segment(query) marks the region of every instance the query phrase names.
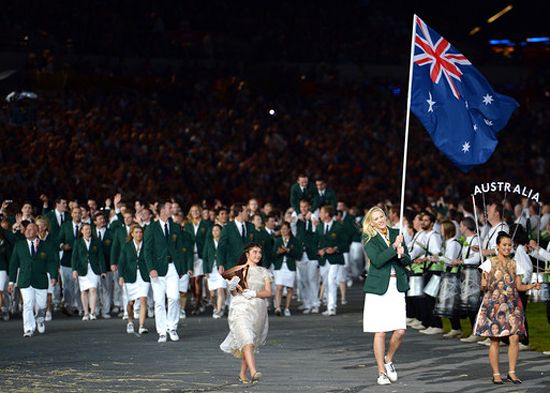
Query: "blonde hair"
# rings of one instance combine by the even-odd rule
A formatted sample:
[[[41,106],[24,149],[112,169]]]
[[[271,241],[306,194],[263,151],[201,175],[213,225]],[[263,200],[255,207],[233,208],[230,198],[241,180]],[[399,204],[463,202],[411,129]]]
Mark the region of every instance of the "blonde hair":
[[[375,206],[370,209],[365,216],[362,223],[362,228],[364,244],[365,243],[369,242],[372,238],[376,236],[377,232],[372,223],[372,217],[374,213],[379,212],[386,216],[385,212],[379,207]]]

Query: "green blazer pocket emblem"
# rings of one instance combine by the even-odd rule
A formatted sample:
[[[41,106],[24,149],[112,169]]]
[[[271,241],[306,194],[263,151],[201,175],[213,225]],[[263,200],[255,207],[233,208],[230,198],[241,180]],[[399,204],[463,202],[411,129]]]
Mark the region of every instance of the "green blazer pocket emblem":
[[[204,228],[201,228],[201,232],[204,233],[206,232],[206,228],[202,227]]]
[[[337,234],[335,233],[331,233],[330,235],[332,239],[336,239],[337,238]]]
[[[97,251],[97,246],[93,246],[92,250],[95,252]]]
[[[40,258],[42,259],[46,259],[47,255],[46,252],[40,252]]]
[[[175,241],[177,240],[177,234],[173,234],[172,236],[172,240]]]
[[[111,240],[109,239],[105,239],[104,242],[105,245],[108,246],[111,244]]]
[[[251,232],[248,236],[249,240],[253,240],[253,235]]]

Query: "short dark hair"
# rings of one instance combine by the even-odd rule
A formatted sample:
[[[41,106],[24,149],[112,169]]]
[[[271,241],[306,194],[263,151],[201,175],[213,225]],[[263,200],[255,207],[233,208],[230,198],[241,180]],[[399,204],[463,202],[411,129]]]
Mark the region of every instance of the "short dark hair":
[[[334,215],[334,210],[332,206],[330,205],[325,205],[320,208],[325,211],[330,217],[333,217]]]
[[[503,231],[500,231],[497,236],[496,243],[497,245],[501,243],[502,239],[509,238],[507,239],[511,239],[511,236],[507,233]]]
[[[476,224],[474,219],[470,217],[466,217],[462,219],[462,223],[467,229],[471,231],[475,231],[476,229]]]
[[[427,211],[424,211],[420,214],[422,214],[422,217],[427,216],[432,224],[435,222],[435,218],[434,215]]]

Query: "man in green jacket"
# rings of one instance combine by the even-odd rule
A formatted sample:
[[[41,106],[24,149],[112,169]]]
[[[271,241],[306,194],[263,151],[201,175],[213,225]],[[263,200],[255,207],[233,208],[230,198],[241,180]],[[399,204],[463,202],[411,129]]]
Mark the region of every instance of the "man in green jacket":
[[[63,290],[63,302],[64,312],[68,314],[73,314],[78,312],[82,312],[82,307],[80,299],[80,292],[78,284],[72,277],[72,269],[71,265],[72,251],[74,243],[78,236],[79,231],[82,224],[81,219],[81,212],[80,207],[76,206],[71,209],[71,219],[63,223],[58,234],[58,242],[62,255],[60,263],[61,265],[61,279]]]
[[[314,195],[310,209],[315,213],[321,206],[330,205],[335,210],[337,206],[337,199],[334,190],[327,188],[326,181],[322,178],[318,178],[315,182],[316,189]]]
[[[119,280],[118,265],[122,248],[129,238],[131,225],[134,223],[133,212],[126,208],[122,214],[122,220],[116,225],[111,225],[110,231],[112,231],[112,243],[110,249],[110,262],[111,264],[110,269],[113,273],[114,288],[113,291],[113,302],[116,308],[123,310],[123,319],[127,319],[127,302],[128,304],[126,293],[120,285]]]
[[[45,327],[44,320],[47,304],[48,273],[50,274],[52,287],[54,286],[58,277],[57,264],[55,256],[51,249],[47,247],[45,243],[41,242],[37,236],[38,232],[37,224],[31,223],[26,226],[25,235],[26,239],[18,241],[15,246],[10,261],[10,281],[8,287],[9,293],[13,293],[14,285],[17,277],[17,285],[20,289],[23,300],[23,323],[24,337],[30,337],[34,334],[35,328],[41,334],[45,332]],[[34,311],[35,306],[38,310],[36,318],[34,317]]]
[[[220,273],[236,265],[246,245],[254,241],[254,226],[246,221],[248,214],[245,204],[240,203],[235,205],[233,210],[234,220],[223,227],[219,245]]]
[[[155,306],[155,323],[157,332],[159,336],[158,342],[163,343],[167,341],[167,332],[172,341],[178,341],[179,337],[176,330],[178,325],[180,309],[179,296],[179,278],[188,273],[192,273],[192,244],[183,244],[184,237],[180,226],[174,223],[170,218],[172,202],[159,203],[159,220],[147,227],[144,237],[144,256],[151,282]],[[166,297],[168,301],[168,311],[166,307]]]
[[[304,199],[313,200],[316,192],[315,188],[309,181],[307,176],[301,173],[298,177],[297,182],[292,185],[290,191],[290,205],[294,210],[295,212],[299,212],[299,204],[300,200]]]
[[[336,315],[338,280],[340,272],[345,263],[342,251],[345,247],[347,239],[347,235],[342,224],[333,220],[334,213],[332,207],[328,205],[320,208],[320,217],[321,221],[317,228],[319,264],[323,266],[328,263],[326,278],[324,285],[327,292],[327,310],[321,314],[328,316],[332,316]]]
[[[110,319],[111,306],[113,302],[114,274],[111,270],[110,258],[110,254],[113,241],[113,235],[110,229],[107,228],[105,217],[102,212],[98,211],[93,216],[94,229],[93,230],[93,236],[101,242],[104,256],[104,270],[106,273],[106,277],[100,280],[100,284],[98,289],[99,293],[100,307],[101,314],[104,319]]]

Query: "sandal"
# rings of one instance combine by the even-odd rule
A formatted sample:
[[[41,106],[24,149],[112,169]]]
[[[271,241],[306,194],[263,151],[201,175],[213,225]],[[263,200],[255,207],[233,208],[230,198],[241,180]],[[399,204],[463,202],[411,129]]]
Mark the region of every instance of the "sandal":
[[[251,382],[248,379],[239,377],[239,382],[243,384],[248,384]]]
[[[502,378],[501,378],[501,374],[499,373],[495,374],[493,374],[492,380],[493,384],[497,384],[499,385],[503,384]],[[498,382],[495,378],[495,376],[499,376],[501,379]]]
[[[251,383],[255,383],[260,381],[261,380],[263,376],[261,372],[256,372],[252,378]]]
[[[515,371],[509,371],[507,375],[507,380],[515,384],[521,384],[522,382],[522,380],[517,377]],[[515,377],[515,379],[511,377],[511,375],[512,373]]]

